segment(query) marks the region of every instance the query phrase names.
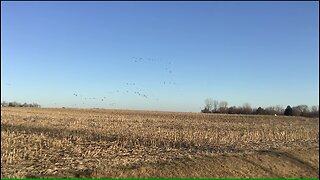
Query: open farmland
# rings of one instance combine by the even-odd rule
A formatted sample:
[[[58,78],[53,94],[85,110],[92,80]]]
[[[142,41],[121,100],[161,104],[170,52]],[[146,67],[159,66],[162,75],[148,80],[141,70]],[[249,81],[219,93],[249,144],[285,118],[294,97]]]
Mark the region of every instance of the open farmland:
[[[55,109],[33,108],[1,108],[1,177],[11,178],[18,177],[319,177],[319,119],[313,119],[300,117],[223,115],[213,114],[141,111],[86,109]]]

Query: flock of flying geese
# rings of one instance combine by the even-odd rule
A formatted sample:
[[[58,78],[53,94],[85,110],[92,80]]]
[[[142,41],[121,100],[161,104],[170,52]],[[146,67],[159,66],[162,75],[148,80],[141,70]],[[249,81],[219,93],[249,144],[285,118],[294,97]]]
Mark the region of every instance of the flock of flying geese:
[[[166,62],[160,59],[149,58],[133,57],[131,59],[134,63],[138,63],[151,62],[164,64],[165,66],[164,70],[168,73],[171,74],[172,72],[171,67],[170,69],[171,62]],[[124,91],[117,90],[109,93],[121,93],[126,94],[131,93],[138,96],[146,99],[151,98],[146,94],[142,93],[142,91],[140,88],[139,90],[133,91],[126,90]],[[84,97],[81,95],[77,93],[73,93],[73,96],[80,98],[83,100],[95,100],[103,102],[104,100],[106,103],[107,98],[105,97]],[[176,85],[176,83],[171,81],[164,81],[159,83],[166,85]],[[134,82],[128,82],[124,84],[127,86],[132,86],[139,87],[137,86],[139,85]],[[117,104],[113,102],[114,103],[109,103],[110,106],[113,106]],[[84,104],[84,102],[81,103]]]
[[[159,63],[166,66],[165,67],[164,69],[167,73],[171,74],[173,72],[171,68],[170,69],[171,62],[160,60],[162,59],[146,58],[136,57],[132,57],[131,60],[135,63],[142,63],[146,62]],[[146,99],[150,98],[151,97],[146,94],[142,93],[142,91],[141,89],[134,91],[125,90],[125,91],[116,90],[115,92],[118,93],[122,93],[124,94],[129,93],[133,93],[133,94]],[[81,95],[78,93],[73,93],[73,97],[74,96],[83,100],[97,100],[102,102],[107,100],[107,97],[85,97]],[[176,83],[171,81],[164,81],[159,83],[166,85],[176,85]],[[126,85],[129,86],[134,86],[138,87],[138,85],[136,83],[132,82],[127,82]],[[117,103],[113,102],[108,104],[111,106],[117,105],[115,104]],[[9,83],[5,83],[6,86],[11,86],[13,85]],[[78,104],[74,104],[71,106],[75,106]],[[82,104],[85,104],[83,101]]]
[[[131,58],[133,62],[137,63],[150,62],[161,63],[166,65],[165,67],[165,71],[171,74],[172,72],[172,71],[169,66],[171,65],[171,62],[169,61],[164,61],[160,59],[149,58],[133,57]]]
[[[108,98],[104,97],[99,97],[101,98],[93,97],[83,97],[82,95],[75,93],[73,93],[73,96],[80,98],[83,100],[95,100],[104,101]],[[117,103],[111,103],[108,105],[113,106]],[[83,101],[82,104],[85,104]],[[75,103],[74,105],[76,105]]]

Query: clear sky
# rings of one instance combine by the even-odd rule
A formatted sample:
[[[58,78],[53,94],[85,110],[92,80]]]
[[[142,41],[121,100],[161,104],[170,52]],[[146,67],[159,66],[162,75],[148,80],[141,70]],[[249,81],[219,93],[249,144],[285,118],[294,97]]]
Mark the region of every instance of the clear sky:
[[[226,101],[231,105],[237,106],[247,102],[256,107],[273,105],[292,106],[302,104],[319,105],[319,2],[1,2],[1,101],[36,102],[45,107],[69,107],[162,110],[175,111],[200,111],[206,97]]]

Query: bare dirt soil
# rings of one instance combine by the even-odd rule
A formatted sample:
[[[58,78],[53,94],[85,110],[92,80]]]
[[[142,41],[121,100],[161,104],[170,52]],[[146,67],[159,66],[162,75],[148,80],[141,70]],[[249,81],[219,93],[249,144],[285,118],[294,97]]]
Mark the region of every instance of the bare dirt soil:
[[[46,177],[194,177],[312,177],[319,178],[319,119],[315,119],[299,117],[240,115],[228,115],[147,111],[108,110],[96,109],[56,109],[34,108],[1,108],[1,178]]]

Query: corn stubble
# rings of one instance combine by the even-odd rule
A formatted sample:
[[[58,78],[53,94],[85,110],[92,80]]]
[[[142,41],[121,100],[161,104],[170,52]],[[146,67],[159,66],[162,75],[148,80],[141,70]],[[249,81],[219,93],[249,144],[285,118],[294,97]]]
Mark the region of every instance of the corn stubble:
[[[150,177],[158,176],[170,178],[170,174],[155,175],[146,167],[155,166],[160,167],[165,163],[186,161],[201,157],[212,157],[223,154],[249,154],[258,150],[262,150],[289,147],[307,147],[311,144],[319,144],[319,119],[311,119],[300,117],[224,115],[143,111],[97,110],[10,108],[1,108],[1,177],[11,178],[32,177]],[[134,173],[135,169],[139,169],[139,173]]]

